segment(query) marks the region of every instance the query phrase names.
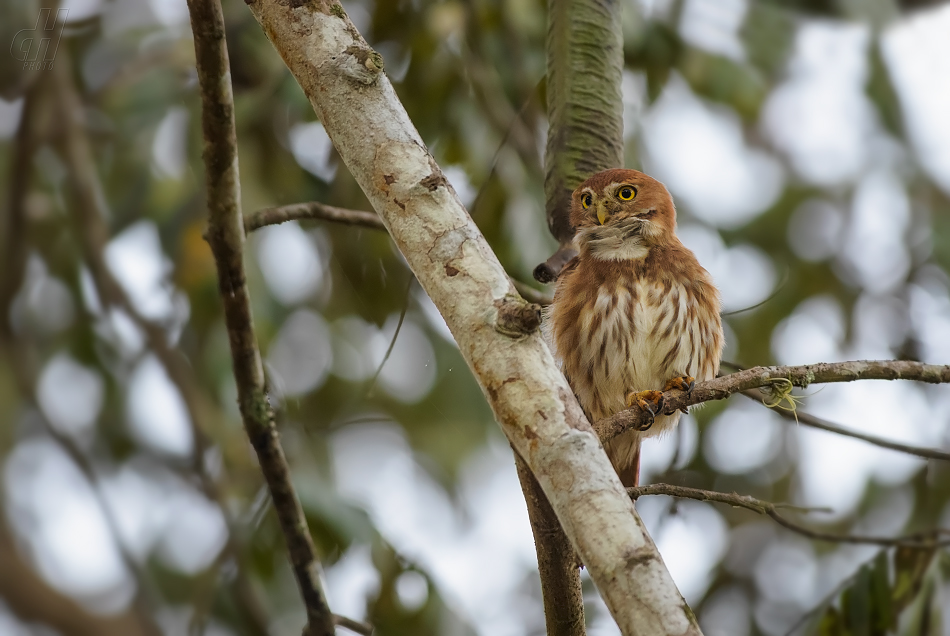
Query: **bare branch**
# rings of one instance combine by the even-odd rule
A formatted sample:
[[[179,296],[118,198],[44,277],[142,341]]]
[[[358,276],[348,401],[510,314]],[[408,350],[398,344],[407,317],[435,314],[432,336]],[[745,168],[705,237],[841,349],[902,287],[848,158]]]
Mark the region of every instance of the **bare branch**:
[[[943,536],[950,536],[950,529],[937,528],[931,531],[898,537],[883,537],[826,533],[808,528],[791,521],[779,513],[777,509],[791,507],[755,499],[751,496],[711,491],[668,484],[654,484],[650,485],[628,488],[627,492],[634,501],[641,496],[661,495],[722,503],[742,508],[768,516],[787,529],[812,539],[836,543],[869,544],[891,547],[900,547],[920,549],[930,549],[941,546],[950,545],[950,538],[939,539]]]
[[[689,393],[678,390],[667,391],[664,395],[663,413],[670,414],[689,406],[713,400],[726,399],[733,394],[774,384],[778,381],[786,381],[797,387],[806,387],[812,384],[846,382],[861,380],[910,380],[935,384],[950,383],[950,365],[932,365],[911,361],[856,361],[795,366],[755,367],[700,383]],[[627,430],[646,430],[652,422],[650,414],[635,406],[595,423],[594,427],[603,442],[611,439]]]
[[[521,112],[516,111],[506,97],[495,67],[485,62],[478,51],[472,46],[464,46],[462,52],[462,62],[475,96],[481,103],[487,119],[505,141],[509,141],[527,170],[535,174],[540,174],[541,165],[537,142],[532,131],[525,122]]]
[[[523,282],[513,278],[511,280],[515,288],[523,298],[529,302],[544,306],[550,305],[552,301],[552,297],[544,292],[538,290]]]
[[[546,496],[526,463],[515,450],[515,463],[522,489],[525,496],[529,518],[537,552],[539,573],[542,584],[544,612],[547,625],[556,625],[556,632],[548,628],[548,636],[570,635],[581,636],[585,635],[585,617],[578,559],[574,550]]]
[[[347,629],[362,636],[373,636],[374,631],[372,625],[342,616],[334,614],[333,618],[335,625],[346,628]]]
[[[290,221],[311,220],[320,220],[384,231],[387,230],[381,218],[376,213],[340,208],[313,201],[272,208],[266,208],[244,217],[245,232],[249,233],[266,226],[279,224]],[[525,300],[541,305],[549,305],[552,301],[551,296],[511,277],[512,283]]]
[[[339,208],[314,201],[283,206],[263,209],[244,217],[244,226],[247,234],[265,226],[279,224],[294,220],[322,220],[349,225],[381,230],[386,229],[382,220],[376,213]]]
[[[244,228],[240,208],[240,194],[234,109],[223,15],[219,0],[188,0],[194,38],[197,66],[202,102],[202,122],[209,217],[208,240],[215,258],[231,349],[240,409],[245,428],[259,459],[288,547],[292,567],[307,611],[309,636],[334,636],[334,622],[319,580],[319,564],[304,513],[291,481],[289,468],[276,429],[273,410],[266,394],[264,373],[255,335],[243,262]]]
[[[927,459],[950,461],[950,452],[904,444],[873,435],[849,429],[819,417],[797,410],[793,412],[787,409],[777,408],[773,411],[784,418],[806,426],[857,439],[885,448],[921,457]],[[765,405],[765,398],[757,391],[742,391],[742,395]]]

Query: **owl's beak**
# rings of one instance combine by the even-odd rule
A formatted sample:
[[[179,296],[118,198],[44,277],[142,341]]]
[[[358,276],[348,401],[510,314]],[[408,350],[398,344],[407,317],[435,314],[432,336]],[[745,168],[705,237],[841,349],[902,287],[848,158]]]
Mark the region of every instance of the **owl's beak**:
[[[603,203],[598,203],[597,210],[597,218],[600,225],[604,225],[605,222],[609,216],[609,214],[606,209]]]

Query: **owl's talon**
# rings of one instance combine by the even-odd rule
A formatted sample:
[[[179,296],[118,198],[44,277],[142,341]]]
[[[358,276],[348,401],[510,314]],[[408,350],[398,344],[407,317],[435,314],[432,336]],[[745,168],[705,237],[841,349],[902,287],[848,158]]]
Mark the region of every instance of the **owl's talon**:
[[[695,386],[695,378],[688,375],[674,377],[668,380],[663,390],[665,392],[674,389],[678,389],[686,392],[688,396],[692,391]]]
[[[646,431],[654,424],[655,416],[662,413],[664,401],[663,393],[659,391],[651,390],[646,391],[632,392],[626,397],[626,403],[628,408],[635,405],[645,412],[649,414],[649,418],[646,424],[637,430]]]

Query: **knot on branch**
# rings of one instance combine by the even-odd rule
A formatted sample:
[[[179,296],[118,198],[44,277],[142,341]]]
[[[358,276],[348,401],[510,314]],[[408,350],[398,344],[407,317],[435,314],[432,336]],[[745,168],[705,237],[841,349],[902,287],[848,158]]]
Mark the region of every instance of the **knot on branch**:
[[[527,303],[521,298],[509,295],[495,302],[497,313],[495,324],[496,331],[512,338],[519,338],[529,335],[537,330],[541,323],[541,306],[533,303]]]
[[[384,67],[383,57],[373,49],[366,46],[352,45],[344,49],[345,56],[341,63],[341,68],[346,76],[360,84],[369,86],[375,83]]]

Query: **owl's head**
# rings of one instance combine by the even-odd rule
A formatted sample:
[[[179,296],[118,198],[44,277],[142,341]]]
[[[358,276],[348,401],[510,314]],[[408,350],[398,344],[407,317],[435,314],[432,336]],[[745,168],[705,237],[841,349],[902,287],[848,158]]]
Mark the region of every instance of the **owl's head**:
[[[662,183],[639,171],[627,169],[612,169],[595,174],[579,186],[573,193],[570,219],[576,230],[575,240],[582,252],[586,249],[603,258],[614,260],[638,257],[652,246],[673,242],[676,223],[674,205],[670,194]]]

